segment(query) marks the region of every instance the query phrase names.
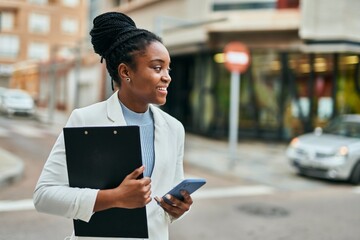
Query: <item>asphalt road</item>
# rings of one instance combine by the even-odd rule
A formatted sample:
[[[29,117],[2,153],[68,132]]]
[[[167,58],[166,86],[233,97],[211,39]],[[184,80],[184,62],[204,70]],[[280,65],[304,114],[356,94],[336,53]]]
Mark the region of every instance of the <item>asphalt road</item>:
[[[360,187],[355,187],[344,183],[320,181],[289,174],[283,181],[291,181],[295,178],[303,183],[301,188],[293,187],[291,191],[277,188],[278,183],[269,183],[265,185],[255,180],[246,180],[229,176],[225,176],[186,164],[185,168],[187,176],[207,178],[207,184],[193,196],[194,204],[187,216],[171,225],[170,234],[172,240],[216,239],[227,240],[235,240],[239,239],[254,240],[262,239],[273,240],[295,240],[299,239],[316,240],[360,240]],[[0,188],[0,239],[12,240],[63,239],[72,232],[72,221],[64,218],[38,213],[33,209],[31,200],[34,187],[43,165],[60,129],[23,117],[7,118],[0,115],[0,147],[23,159],[25,166],[24,176],[18,181],[8,186]],[[316,187],[303,188],[304,185],[314,186],[314,182]]]

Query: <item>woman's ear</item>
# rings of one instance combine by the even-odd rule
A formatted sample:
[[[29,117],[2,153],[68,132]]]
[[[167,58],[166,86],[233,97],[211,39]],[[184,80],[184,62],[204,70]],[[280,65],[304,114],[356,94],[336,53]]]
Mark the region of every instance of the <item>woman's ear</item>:
[[[126,64],[122,63],[120,65],[119,63],[118,70],[118,74],[120,78],[120,80],[122,80],[128,78],[129,78],[129,68]]]

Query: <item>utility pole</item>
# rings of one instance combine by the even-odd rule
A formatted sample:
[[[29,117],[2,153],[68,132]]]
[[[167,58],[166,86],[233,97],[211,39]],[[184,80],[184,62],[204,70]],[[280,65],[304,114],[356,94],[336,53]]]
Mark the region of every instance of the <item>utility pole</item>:
[[[56,106],[56,78],[57,66],[55,61],[51,61],[49,67],[49,97],[48,116],[48,123],[53,123],[54,119],[55,110]]]
[[[75,108],[79,107],[80,97],[80,72],[82,57],[81,58],[82,50],[81,52],[82,45],[82,41],[80,40],[77,44],[74,49],[75,55],[75,78],[74,97],[74,108]]]

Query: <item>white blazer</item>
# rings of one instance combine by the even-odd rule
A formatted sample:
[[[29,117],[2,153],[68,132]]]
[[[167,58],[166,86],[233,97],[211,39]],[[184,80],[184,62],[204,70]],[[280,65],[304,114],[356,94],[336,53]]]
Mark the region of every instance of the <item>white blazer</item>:
[[[89,221],[93,213],[93,209],[98,191],[97,189],[82,189],[69,187],[67,172],[64,141],[63,133],[61,133],[55,143],[45,164],[35,189],[33,198],[35,207],[38,211],[62,216],[73,219],[80,219],[84,221]],[[154,117],[155,133],[154,135],[155,161],[153,172],[151,177],[152,181],[151,185],[152,197],[163,195],[175,185],[184,179],[183,166],[184,144],[185,132],[182,124],[177,120],[155,106],[149,105]],[[84,126],[117,126],[126,125],[122,110],[117,97],[117,91],[107,100],[79,109],[73,111],[66,125],[67,127]],[[166,240],[169,238],[168,229],[169,223],[172,221],[170,217],[153,199],[146,207],[147,213],[149,235],[149,239],[154,240]],[[89,238],[73,237],[70,239],[104,239],[108,240],[111,238]]]

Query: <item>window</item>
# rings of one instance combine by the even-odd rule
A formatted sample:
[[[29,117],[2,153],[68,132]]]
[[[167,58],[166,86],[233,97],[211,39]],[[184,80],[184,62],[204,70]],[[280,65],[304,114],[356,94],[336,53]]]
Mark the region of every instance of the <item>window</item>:
[[[29,18],[29,30],[30,32],[39,33],[48,33],[50,28],[50,18],[49,16],[44,14],[32,13]]]
[[[20,42],[18,37],[17,36],[9,35],[0,35],[0,57],[12,58],[16,58],[17,57],[19,52],[19,48]]]
[[[69,18],[63,18],[61,24],[61,28],[64,33],[67,33],[74,34],[78,32],[78,21],[77,19]]]
[[[66,6],[71,7],[75,7],[79,5],[79,0],[62,0],[63,5]]]
[[[278,0],[277,4],[277,8],[281,9],[288,8],[299,8],[299,4],[300,0]]]
[[[236,10],[257,9],[275,9],[276,7],[277,1],[275,0],[214,0],[213,6],[213,10],[216,11],[225,11]]]
[[[45,60],[49,58],[49,48],[48,44],[44,43],[36,42],[32,42],[34,43],[30,43],[28,47],[28,58],[33,59]]]
[[[13,30],[14,28],[14,13],[12,12],[0,12],[0,30],[2,31],[6,31]]]
[[[48,4],[48,0],[28,0],[28,3],[41,5],[45,5]]]
[[[13,71],[13,66],[10,64],[0,64],[0,76],[11,76],[11,75]]]

